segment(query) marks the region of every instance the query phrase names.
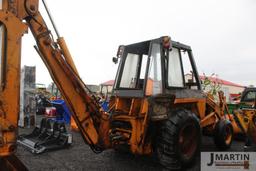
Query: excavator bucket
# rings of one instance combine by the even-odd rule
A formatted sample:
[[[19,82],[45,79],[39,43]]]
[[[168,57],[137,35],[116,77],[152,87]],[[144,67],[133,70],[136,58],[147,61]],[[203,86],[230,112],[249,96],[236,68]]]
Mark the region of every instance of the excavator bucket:
[[[65,123],[59,123],[45,118],[41,120],[41,122],[40,127],[36,127],[30,134],[24,134],[19,136],[18,139],[18,143],[26,148],[33,153],[38,154],[42,153],[46,151],[55,150],[59,149],[66,148],[72,144],[72,135],[68,133],[64,124]]]

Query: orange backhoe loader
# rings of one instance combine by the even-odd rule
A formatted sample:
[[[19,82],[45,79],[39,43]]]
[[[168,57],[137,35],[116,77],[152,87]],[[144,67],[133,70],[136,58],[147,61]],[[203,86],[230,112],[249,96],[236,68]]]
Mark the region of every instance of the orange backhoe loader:
[[[223,112],[224,108],[209,97],[203,93],[192,51],[189,46],[173,41],[167,36],[156,39],[119,47],[117,57],[113,58],[114,62],[119,62],[114,87],[107,112],[103,111],[98,102],[80,78],[64,40],[59,34],[51,16],[50,18],[58,37],[56,41],[38,10],[39,0],[2,0],[0,6],[0,62],[0,163],[2,168],[10,170],[26,170],[25,166],[15,157],[18,127],[19,103],[20,77],[21,45],[22,36],[30,29],[37,43],[35,48],[48,69],[51,76],[60,91],[70,110],[84,140],[96,154],[108,149],[113,148],[117,150],[129,150],[132,154],[147,155],[156,154],[161,164],[167,169],[179,169],[192,162],[200,149],[201,130],[206,129],[214,133],[215,144],[222,149],[228,148],[232,142],[233,130],[230,122]],[[186,78],[186,66],[192,74],[192,78]],[[46,10],[50,14],[44,0],[43,0]]]

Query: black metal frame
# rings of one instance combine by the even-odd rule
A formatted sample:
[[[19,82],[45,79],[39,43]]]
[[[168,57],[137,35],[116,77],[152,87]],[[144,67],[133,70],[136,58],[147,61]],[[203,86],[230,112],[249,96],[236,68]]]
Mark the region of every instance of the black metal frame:
[[[168,61],[168,56],[164,56],[166,55],[164,54],[169,55],[169,51],[166,54],[164,48],[162,44],[163,40],[163,37],[160,38],[151,40],[124,46],[124,52],[121,58],[120,64],[119,64],[117,72],[114,86],[112,94],[113,96],[126,97],[141,97],[141,98],[145,96],[146,87],[147,83],[147,78],[149,70],[150,60],[151,62],[152,45],[155,43],[160,45],[161,51],[160,50],[161,56],[161,63],[162,85],[162,94],[164,94],[168,92],[168,90],[181,90],[186,89],[185,85],[184,70],[180,52],[182,50],[186,51],[188,54],[189,59],[194,75],[196,83],[198,90],[202,90],[200,80],[195,62],[193,56],[192,52],[191,47],[181,43],[173,41],[171,41],[171,48],[173,47],[179,49],[180,60],[182,69],[183,77],[183,81],[184,87],[172,87],[168,85],[168,71],[167,73],[168,65],[166,68],[165,63],[165,59],[166,57]],[[144,80],[144,84],[142,89],[130,88],[121,88],[119,87],[127,55],[131,49],[134,51],[141,51],[139,52],[145,51],[142,54],[148,54],[148,58],[147,63],[145,76]],[[146,49],[142,49],[145,44],[149,44],[148,52],[146,53],[145,53]],[[140,61],[140,66],[141,68],[142,57],[143,56],[139,56],[141,57]],[[138,83],[139,75],[136,81],[136,82],[137,83]],[[171,50],[172,49],[167,49],[167,50]]]

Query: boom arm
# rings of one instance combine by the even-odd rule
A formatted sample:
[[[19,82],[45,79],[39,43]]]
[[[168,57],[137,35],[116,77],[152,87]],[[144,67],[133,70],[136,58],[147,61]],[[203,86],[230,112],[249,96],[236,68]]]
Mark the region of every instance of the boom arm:
[[[38,49],[41,57],[48,69],[54,81],[61,92],[70,109],[77,124],[86,142],[91,145],[98,144],[99,139],[99,135],[98,131],[100,123],[100,119],[102,114],[99,109],[99,107],[95,100],[88,95],[85,86],[72,66],[68,62],[70,59],[67,58],[59,47],[60,44],[64,44],[63,38],[59,38],[57,43],[54,42],[48,29],[42,17],[39,12],[34,16],[30,16],[26,18],[26,20],[37,42]]]
[[[19,24],[25,26],[22,20],[25,20],[33,35],[37,43],[36,49],[49,71],[52,78],[61,92],[63,97],[66,102],[81,133],[84,140],[95,152],[99,152],[108,146],[109,142],[108,139],[109,117],[107,113],[103,112],[94,97],[90,93],[81,79],[78,74],[63,38],[58,38],[56,43],[54,40],[52,35],[38,9],[38,0],[19,0],[11,1],[3,0],[3,11],[10,12],[13,14],[11,14]],[[0,116],[0,139],[3,125],[4,118]],[[11,120],[12,124],[17,128],[17,120]],[[20,70],[20,64],[17,64],[16,75]],[[13,104],[16,109],[20,107],[17,102]],[[7,16],[2,12],[0,16],[3,18]],[[13,47],[12,51],[17,51],[18,48]],[[17,54],[17,60],[20,60],[20,54]],[[19,92],[15,94],[18,101]],[[5,154],[1,152],[1,145],[0,148],[0,156]],[[19,80],[19,76],[15,76],[15,80]],[[16,130],[13,130],[12,135],[14,136]],[[19,83],[14,83],[18,86],[19,88]],[[6,138],[4,133],[2,138]],[[10,32],[12,31],[8,30],[6,31]],[[19,113],[15,113],[16,116]]]

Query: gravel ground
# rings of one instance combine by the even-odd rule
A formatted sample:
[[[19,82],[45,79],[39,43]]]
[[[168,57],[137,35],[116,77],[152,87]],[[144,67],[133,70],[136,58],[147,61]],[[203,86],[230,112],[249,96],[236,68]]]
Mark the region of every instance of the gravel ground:
[[[35,155],[31,153],[22,147],[18,145],[18,149],[16,154],[21,160],[29,169],[31,171],[88,171],[100,170],[105,171],[155,171],[162,170],[160,165],[156,161],[153,157],[141,156],[137,156],[127,153],[119,153],[113,150],[107,150],[99,154],[93,153],[89,146],[85,144],[81,136],[78,132],[72,132],[73,136],[73,145],[69,148],[56,151],[47,152],[39,155]],[[215,146],[211,137],[204,136],[202,140],[202,144],[201,151],[218,151]],[[240,141],[234,141],[230,150],[231,151],[243,151],[243,147],[244,143]],[[200,156],[198,156],[195,162],[187,171],[196,171],[200,170]],[[33,129],[19,129],[20,134],[25,133],[29,133]]]

